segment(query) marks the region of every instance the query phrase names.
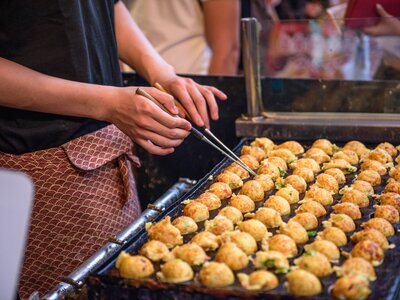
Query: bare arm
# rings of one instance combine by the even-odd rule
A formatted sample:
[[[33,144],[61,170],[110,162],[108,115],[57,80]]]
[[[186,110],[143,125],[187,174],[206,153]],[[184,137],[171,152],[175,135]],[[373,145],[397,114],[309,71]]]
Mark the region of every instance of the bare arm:
[[[380,16],[382,17],[380,21],[377,25],[365,28],[364,27],[364,32],[371,35],[375,36],[394,35],[400,35],[400,20],[394,17],[388,13],[386,11],[380,4],[377,4],[376,8]]]
[[[236,75],[237,71],[239,56],[239,52],[240,38],[239,34],[240,6],[240,1],[236,0],[209,0],[204,2],[203,1],[203,6],[205,22],[205,28],[207,41],[213,53],[208,72],[210,74]]]

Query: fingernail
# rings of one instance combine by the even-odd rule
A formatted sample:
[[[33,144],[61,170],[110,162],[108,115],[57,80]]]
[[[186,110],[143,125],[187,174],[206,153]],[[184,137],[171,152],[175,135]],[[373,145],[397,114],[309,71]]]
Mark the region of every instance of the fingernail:
[[[204,123],[202,119],[201,118],[197,118],[197,122],[196,122],[198,126],[204,126]]]
[[[173,106],[173,112],[174,114],[178,114],[179,112],[178,108],[175,106]]]

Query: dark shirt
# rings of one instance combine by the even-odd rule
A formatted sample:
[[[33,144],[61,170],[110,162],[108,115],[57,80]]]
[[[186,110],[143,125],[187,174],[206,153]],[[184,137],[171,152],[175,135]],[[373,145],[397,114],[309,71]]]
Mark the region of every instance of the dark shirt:
[[[121,86],[122,80],[119,68],[116,41],[114,29],[114,0],[1,0],[0,5],[0,56],[45,74],[65,79],[94,84]],[[58,146],[74,138],[104,127],[107,123],[85,118],[72,117],[7,108],[0,106],[0,151],[8,153],[24,153]]]

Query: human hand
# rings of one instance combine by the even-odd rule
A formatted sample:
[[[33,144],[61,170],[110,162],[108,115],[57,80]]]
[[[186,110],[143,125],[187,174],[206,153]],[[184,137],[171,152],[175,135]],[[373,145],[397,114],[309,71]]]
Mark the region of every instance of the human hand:
[[[386,11],[380,4],[377,4],[376,7],[378,13],[381,17],[381,19],[377,25],[364,28],[363,31],[368,34],[373,36],[394,35],[400,35],[400,20],[394,17],[388,13]]]

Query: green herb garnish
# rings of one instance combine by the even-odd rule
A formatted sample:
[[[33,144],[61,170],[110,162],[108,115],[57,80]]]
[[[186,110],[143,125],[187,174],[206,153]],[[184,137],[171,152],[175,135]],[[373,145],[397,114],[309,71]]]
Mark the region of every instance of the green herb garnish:
[[[309,237],[313,237],[317,235],[317,232],[314,230],[311,230],[307,231],[308,238]]]
[[[273,259],[268,259],[264,261],[263,264],[264,266],[268,268],[272,268],[275,267],[275,263]]]

